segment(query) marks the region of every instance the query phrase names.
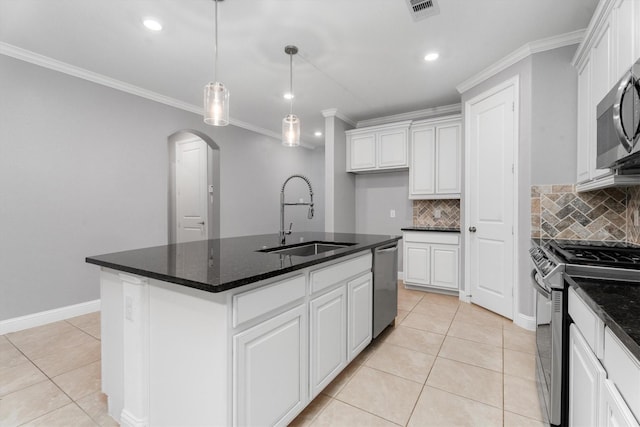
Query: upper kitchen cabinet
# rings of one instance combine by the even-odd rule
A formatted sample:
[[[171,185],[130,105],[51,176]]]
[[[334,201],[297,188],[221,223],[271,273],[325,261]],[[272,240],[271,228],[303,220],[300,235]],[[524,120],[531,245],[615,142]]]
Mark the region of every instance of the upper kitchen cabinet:
[[[577,147],[577,191],[585,191],[625,184],[619,176],[613,175],[609,169],[596,169],[597,147],[597,122],[596,109],[598,104],[613,86],[640,56],[640,42],[637,41],[640,36],[640,3],[636,0],[601,0],[592,18],[584,39],[576,52],[573,63],[578,72]]]
[[[347,172],[359,173],[370,172],[382,172],[390,170],[406,169],[409,165],[408,142],[409,127],[412,121],[405,121],[396,123],[355,129],[346,131],[347,145]]]
[[[409,199],[459,199],[461,191],[461,121],[460,114],[444,118],[424,120],[413,123],[410,130],[410,143],[411,151],[409,171]]]

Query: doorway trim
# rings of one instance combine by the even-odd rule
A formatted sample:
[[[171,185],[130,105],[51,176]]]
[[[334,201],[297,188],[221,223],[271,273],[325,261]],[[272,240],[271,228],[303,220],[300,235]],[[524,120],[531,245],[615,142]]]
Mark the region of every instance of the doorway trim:
[[[471,302],[471,282],[470,277],[471,269],[470,256],[471,246],[467,242],[469,234],[470,220],[468,213],[471,207],[471,200],[466,193],[471,186],[470,175],[465,172],[469,170],[471,160],[470,156],[471,136],[469,132],[471,127],[470,120],[471,106],[508,88],[513,86],[514,96],[514,115],[513,170],[513,198],[512,202],[513,216],[512,220],[513,228],[512,241],[514,250],[512,278],[512,320],[520,326],[530,327],[522,325],[519,303],[519,285],[518,281],[520,266],[520,261],[518,256],[519,230],[520,226],[518,205],[519,197],[519,164],[520,126],[520,76],[516,75],[488,89],[464,102],[464,134],[465,144],[464,148],[465,158],[465,171],[464,224],[463,229],[465,238],[464,251],[464,268],[465,286],[463,299],[467,302]]]
[[[198,138],[204,141],[208,145],[207,154],[207,182],[209,186],[213,186],[213,192],[209,194],[208,200],[209,200],[207,219],[208,223],[207,232],[207,239],[216,239],[220,238],[220,148],[210,137],[203,133],[192,129],[184,129],[175,132],[167,138],[168,144],[168,161],[167,210],[167,229],[168,243],[171,244],[177,243],[176,199],[176,146],[178,142],[190,139]]]

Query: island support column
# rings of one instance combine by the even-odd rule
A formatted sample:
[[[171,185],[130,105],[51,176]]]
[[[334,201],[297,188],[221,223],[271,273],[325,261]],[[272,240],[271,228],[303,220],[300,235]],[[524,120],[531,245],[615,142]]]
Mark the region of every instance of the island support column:
[[[145,427],[149,425],[149,287],[148,279],[120,273],[119,276],[122,281],[124,314],[123,325],[123,335],[124,405],[120,419],[121,425],[127,427]]]

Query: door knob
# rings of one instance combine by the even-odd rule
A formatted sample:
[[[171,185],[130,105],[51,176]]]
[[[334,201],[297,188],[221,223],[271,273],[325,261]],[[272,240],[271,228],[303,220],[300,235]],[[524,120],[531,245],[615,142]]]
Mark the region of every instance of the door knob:
[[[477,232],[476,231],[476,227],[472,226],[470,228],[469,226],[469,231],[473,233]]]

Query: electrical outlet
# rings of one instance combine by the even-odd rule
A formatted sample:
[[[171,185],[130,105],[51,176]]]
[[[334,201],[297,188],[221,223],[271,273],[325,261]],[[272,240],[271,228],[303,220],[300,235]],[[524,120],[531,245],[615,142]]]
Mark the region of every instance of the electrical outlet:
[[[396,211],[393,209],[391,209],[390,212],[390,218],[395,218],[396,216]]]
[[[437,219],[441,218],[441,209],[435,209],[434,212],[434,218]]]
[[[633,225],[636,227],[640,227],[640,212],[638,208],[636,208],[633,213]]]
[[[126,296],[125,299],[125,316],[127,320],[133,321],[133,301],[131,296]]]

